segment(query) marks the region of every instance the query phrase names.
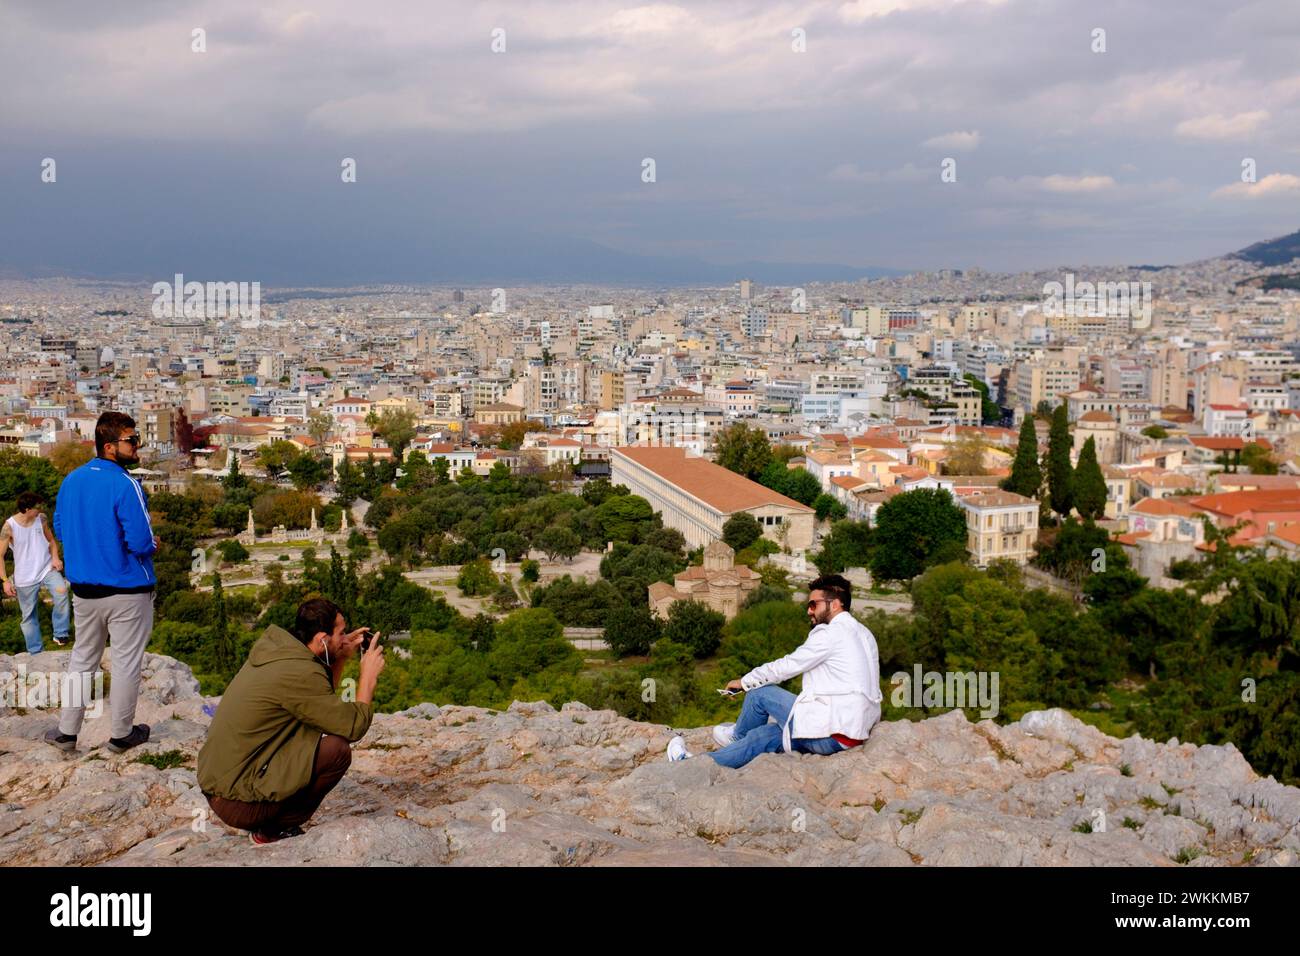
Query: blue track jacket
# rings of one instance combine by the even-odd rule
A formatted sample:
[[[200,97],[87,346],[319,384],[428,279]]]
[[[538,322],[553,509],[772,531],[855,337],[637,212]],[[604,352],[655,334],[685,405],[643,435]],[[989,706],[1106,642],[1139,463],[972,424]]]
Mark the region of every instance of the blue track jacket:
[[[54,533],[61,542],[66,577],[72,585],[90,585],[117,590],[144,591],[156,584],[152,555],[156,552],[145,493],[137,480],[122,466],[108,459],[96,457],[71,472],[59,487],[54,518]]]

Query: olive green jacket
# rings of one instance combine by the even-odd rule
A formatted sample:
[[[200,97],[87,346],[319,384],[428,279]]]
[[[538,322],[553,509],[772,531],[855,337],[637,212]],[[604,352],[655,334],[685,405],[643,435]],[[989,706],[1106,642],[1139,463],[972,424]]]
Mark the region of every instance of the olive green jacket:
[[[251,649],[247,660],[226,689],[197,758],[199,788],[206,795],[247,802],[282,801],[309,784],[321,735],[334,734],[355,742],[367,732],[373,716],[372,704],[346,702],[334,691],[330,669],[301,642],[280,627],[271,625]]]

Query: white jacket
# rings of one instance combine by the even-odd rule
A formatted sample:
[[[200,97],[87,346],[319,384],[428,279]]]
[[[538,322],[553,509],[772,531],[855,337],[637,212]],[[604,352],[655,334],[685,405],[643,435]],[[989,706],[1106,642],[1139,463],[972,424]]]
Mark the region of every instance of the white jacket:
[[[778,684],[802,674],[802,687],[783,729],[783,744],[786,752],[791,752],[791,738],[824,738],[836,733],[858,740],[867,740],[871,727],[880,719],[882,698],[877,644],[871,631],[845,610],[828,623],[815,626],[804,643],[789,655],[757,667],[742,677],[741,682],[746,692],[768,684]]]

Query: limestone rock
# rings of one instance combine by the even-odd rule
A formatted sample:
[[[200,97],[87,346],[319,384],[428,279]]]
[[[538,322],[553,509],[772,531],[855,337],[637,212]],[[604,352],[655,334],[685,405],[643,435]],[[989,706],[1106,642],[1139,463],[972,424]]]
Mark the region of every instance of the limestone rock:
[[[722,768],[703,755],[713,747],[709,727],[683,731],[696,758],[670,766],[663,757],[670,731],[577,703],[515,702],[504,712],[465,706],[422,704],[399,713],[377,715],[367,736],[353,745],[353,766],[301,837],[259,848],[215,818],[197,787],[194,764],[213,710],[186,666],[169,658],[147,654],[137,719],[153,726],[151,742],[120,756],[107,751],[108,715],[86,719],[75,754],[61,753],[41,741],[57,714],[39,706],[0,708],[0,858],[13,865],[638,865],[910,866],[915,865],[1300,865],[1300,790],[1256,775],[1235,747],[1111,738],[1058,709],[1030,713],[1012,725],[968,721],[960,711],[919,722],[883,722],[862,747],[831,757],[766,754],[739,771]],[[0,673],[62,671],[67,652],[0,657]]]

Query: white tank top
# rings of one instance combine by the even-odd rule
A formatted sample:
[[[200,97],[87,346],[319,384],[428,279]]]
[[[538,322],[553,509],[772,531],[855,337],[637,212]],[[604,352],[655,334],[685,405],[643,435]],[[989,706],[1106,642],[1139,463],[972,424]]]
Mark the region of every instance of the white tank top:
[[[38,514],[30,527],[25,527],[14,518],[10,518],[7,522],[10,532],[14,554],[14,573],[13,578],[15,587],[29,587],[42,581],[52,568],[52,557],[49,546],[44,534],[43,515]]]

